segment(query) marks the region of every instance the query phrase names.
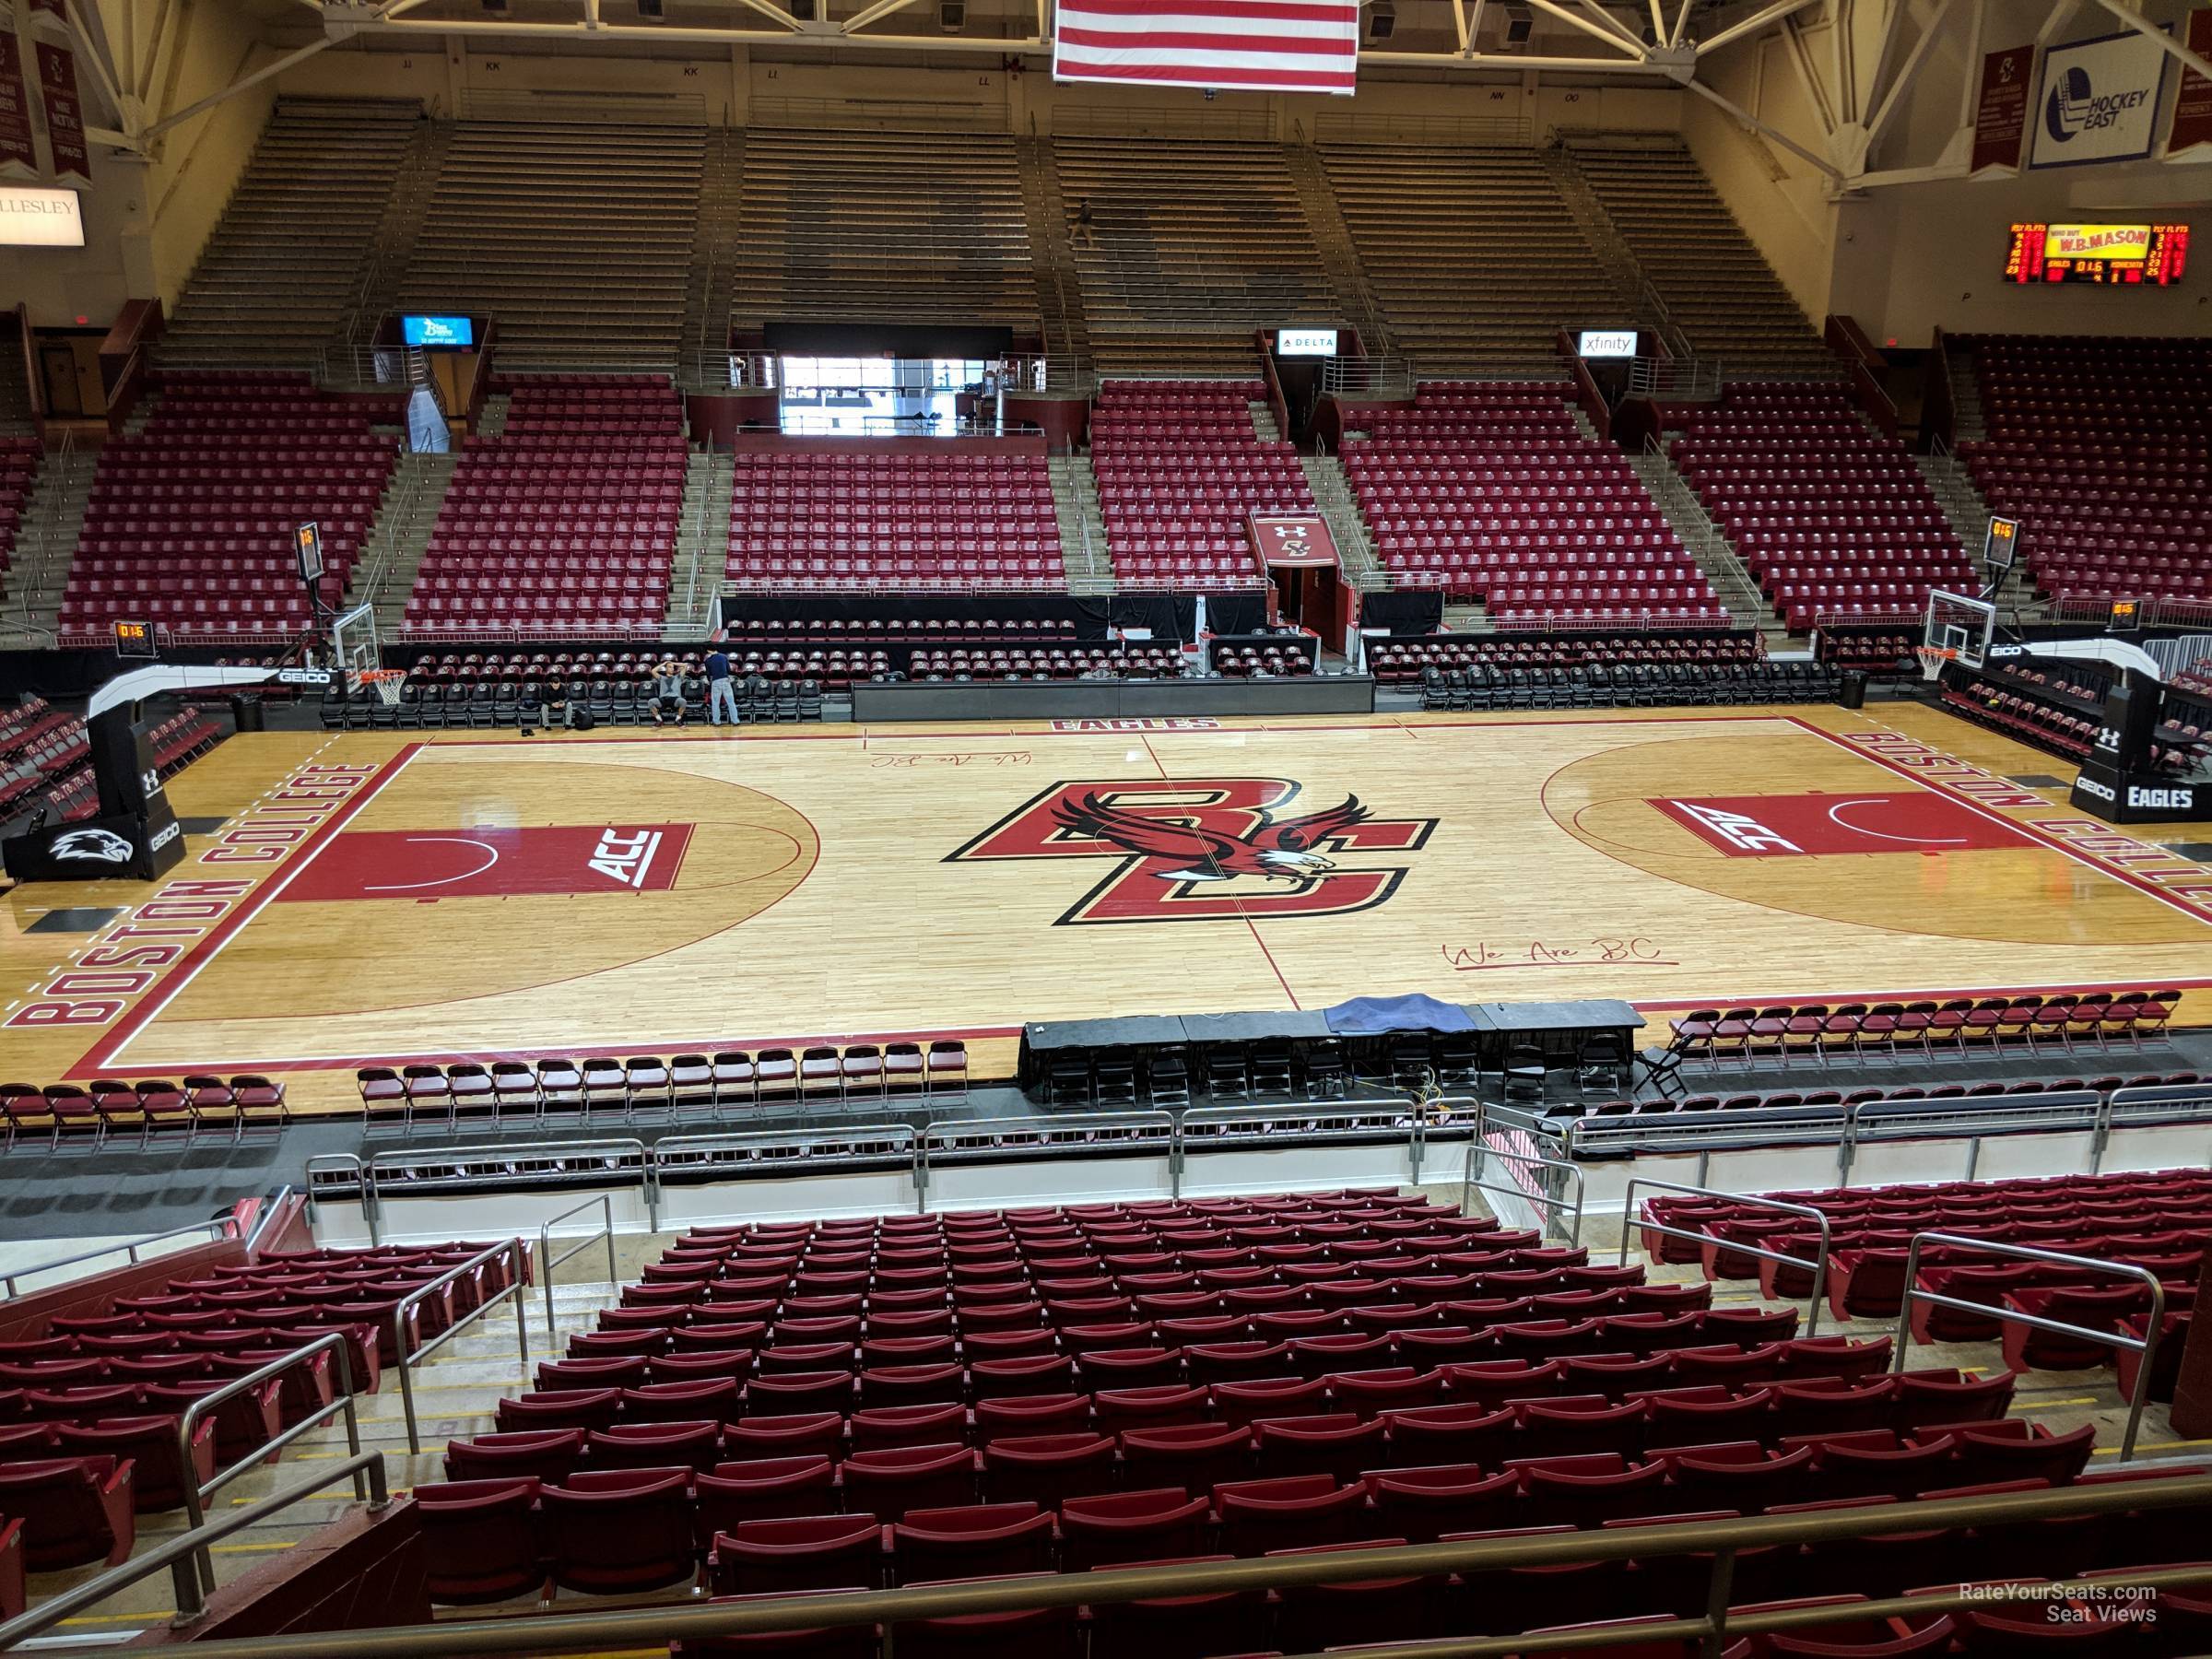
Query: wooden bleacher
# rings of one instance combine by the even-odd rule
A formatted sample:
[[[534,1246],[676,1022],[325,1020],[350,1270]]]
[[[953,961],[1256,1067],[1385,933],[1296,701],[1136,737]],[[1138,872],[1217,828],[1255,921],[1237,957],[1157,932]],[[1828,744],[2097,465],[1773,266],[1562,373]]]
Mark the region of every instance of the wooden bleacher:
[[[418,100],[284,98],[277,103],[168,324],[159,357],[168,366],[304,365],[314,361],[344,318],[422,112]]]
[[[699,126],[466,120],[456,124],[402,289],[404,309],[490,315],[497,323],[500,367],[514,371],[590,368],[674,369],[677,361],[702,175],[705,131]]]
[[[1524,147],[1475,147],[1429,143],[1324,143],[1318,147],[1332,191],[1359,252],[1361,265],[1400,349],[1424,374],[1449,374],[1551,361],[1558,328],[1619,320],[1633,313],[1630,296],[1618,295],[1535,151]]]
[[[776,318],[961,324],[982,323],[1036,327],[1037,296],[1015,144],[1006,135],[900,131],[831,131],[755,128],[746,134],[733,323],[750,327]]]
[[[1569,152],[1665,305],[1699,356],[1718,359],[1725,374],[1818,371],[1835,368],[1817,331],[1725,206],[1692,154],[1677,143],[1641,142],[1630,146],[1578,139]]]
[[[1255,365],[1253,330],[1265,326],[1336,324],[1339,309],[1281,147],[1276,144],[1059,136],[1053,145],[1065,208],[1072,216],[1086,198],[1091,203],[1095,235],[1074,246],[1094,362],[1101,372],[1251,373]]]

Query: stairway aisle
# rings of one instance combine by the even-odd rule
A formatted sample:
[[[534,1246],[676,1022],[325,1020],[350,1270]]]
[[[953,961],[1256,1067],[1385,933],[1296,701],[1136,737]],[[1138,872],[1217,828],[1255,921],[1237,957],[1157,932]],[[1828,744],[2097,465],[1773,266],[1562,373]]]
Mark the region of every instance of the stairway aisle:
[[[394,641],[402,629],[406,608],[457,464],[458,455],[402,453],[394,472],[394,482],[372,527],[361,559],[362,577],[350,602],[372,604],[379,641]]]
[[[709,447],[692,449],[688,456],[684,493],[663,630],[665,641],[694,644],[703,640],[711,628],[715,596],[721,593],[726,576],[735,453]]]
[[[1070,593],[1104,594],[1115,591],[1116,583],[1095,477],[1088,456],[1081,453],[1053,454],[1049,461],[1064,565]]]

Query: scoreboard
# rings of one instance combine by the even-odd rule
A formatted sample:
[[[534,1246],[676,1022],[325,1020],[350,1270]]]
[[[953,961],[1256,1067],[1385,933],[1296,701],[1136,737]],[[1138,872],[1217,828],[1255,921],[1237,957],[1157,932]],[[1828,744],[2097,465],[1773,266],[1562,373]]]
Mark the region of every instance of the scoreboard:
[[[2084,282],[2125,285],[2171,286],[2184,275],[2190,228],[2184,224],[2079,224],[2017,223],[2011,226],[2011,241],[2005,269],[2006,281],[2017,284]]]

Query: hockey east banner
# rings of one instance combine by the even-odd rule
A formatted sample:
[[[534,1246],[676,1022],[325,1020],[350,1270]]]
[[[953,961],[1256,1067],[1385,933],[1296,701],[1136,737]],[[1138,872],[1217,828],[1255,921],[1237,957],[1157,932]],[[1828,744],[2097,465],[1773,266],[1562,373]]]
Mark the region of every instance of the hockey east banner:
[[[2212,81],[2186,66],[2181,73],[2168,139],[2168,157],[2177,156],[2186,149],[2212,144]],[[2198,56],[2212,61],[2212,9],[2200,9],[2190,14],[2185,40],[2188,49]]]
[[[25,83],[20,44],[10,21],[0,14],[0,179],[35,179],[39,171],[27,88]]]

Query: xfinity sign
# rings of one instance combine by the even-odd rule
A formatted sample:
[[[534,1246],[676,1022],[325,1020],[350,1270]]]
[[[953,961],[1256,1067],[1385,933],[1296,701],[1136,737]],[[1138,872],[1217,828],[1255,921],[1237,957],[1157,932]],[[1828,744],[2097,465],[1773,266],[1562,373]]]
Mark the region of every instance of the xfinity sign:
[[[1638,336],[1634,330],[1618,331],[1584,330],[1579,333],[1577,351],[1580,357],[1586,359],[1630,359],[1636,356]]]
[[[72,189],[0,184],[0,245],[76,248],[86,245],[78,192]]]
[[[2031,166],[2042,168],[2147,158],[2152,149],[2167,58],[2159,42],[2132,31],[2052,49],[2046,55]]]

